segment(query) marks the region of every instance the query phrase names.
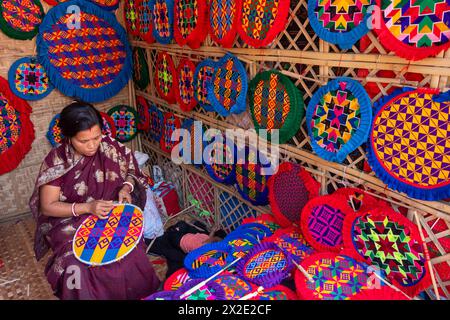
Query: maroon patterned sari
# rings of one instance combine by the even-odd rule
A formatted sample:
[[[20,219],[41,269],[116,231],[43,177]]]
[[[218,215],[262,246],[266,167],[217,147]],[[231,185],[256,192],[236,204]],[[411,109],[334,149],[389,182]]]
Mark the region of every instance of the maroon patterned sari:
[[[159,281],[145,253],[145,245],[142,240],[134,250],[122,260],[105,266],[91,267],[80,262],[75,257],[72,250],[73,236],[80,225],[89,215],[67,218],[56,218],[44,216],[40,210],[39,188],[47,184],[61,187],[60,201],[71,203],[75,202],[80,203],[96,200],[118,200],[118,193],[127,177],[132,177],[135,181],[135,189],[132,195],[133,203],[139,207],[144,209],[146,199],[144,186],[145,180],[130,149],[105,135],[96,154],[91,157],[85,157],[75,160],[73,147],[66,142],[50,151],[42,164],[30,202],[30,208],[37,222],[37,226],[35,238],[35,253],[38,260],[42,258],[51,247],[53,254],[49,260],[45,271],[47,278],[53,289],[56,296],[62,299],[141,299],[156,291]],[[75,280],[74,276],[79,269],[81,276]]]

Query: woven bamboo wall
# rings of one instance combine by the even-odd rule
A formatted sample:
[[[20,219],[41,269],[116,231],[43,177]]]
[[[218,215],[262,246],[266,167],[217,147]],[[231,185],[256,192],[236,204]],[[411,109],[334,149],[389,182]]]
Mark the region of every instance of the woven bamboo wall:
[[[363,52],[359,48],[359,41],[351,50],[343,51],[333,45],[320,40],[309,25],[306,0],[292,0],[289,20],[287,27],[269,47],[264,49],[252,49],[237,38],[232,49],[226,50],[233,53],[244,63],[250,81],[258,72],[269,69],[278,69],[288,76],[304,94],[306,106],[315,90],[337,76],[346,76],[354,78],[364,85],[371,81],[381,90],[371,101],[375,101],[391,88],[405,86],[416,87],[429,86],[450,90],[450,50],[435,57],[413,62],[406,61],[385,50],[372,31],[368,35],[371,43]],[[357,186],[368,188],[378,194],[383,193],[383,198],[391,203],[395,209],[401,206],[409,209],[408,218],[413,219],[413,213],[416,209],[420,214],[421,223],[427,235],[426,241],[432,251],[434,269],[439,271],[436,279],[445,297],[450,298],[449,290],[450,284],[449,278],[450,254],[444,248],[443,243],[450,240],[450,204],[442,202],[429,202],[412,199],[390,189],[372,173],[367,174],[362,171],[365,158],[364,145],[351,154],[342,165],[325,161],[312,153],[305,121],[303,121],[302,128],[293,139],[281,147],[281,161],[289,161],[301,163],[322,183],[322,194],[330,193],[341,186]],[[253,216],[261,212],[270,212],[270,207],[255,207],[242,199],[233,188],[216,183],[211,179],[203,168],[199,169],[189,165],[175,166],[167,155],[161,152],[157,144],[152,143],[148,135],[144,134],[141,138],[142,149],[151,156],[149,164],[159,164],[166,173],[166,178],[175,182],[184,202],[188,194],[195,190],[202,190],[195,193],[207,208],[214,207],[214,223],[220,224],[226,229],[233,229],[245,216]],[[228,128],[253,128],[249,112],[224,118],[215,113],[209,113],[198,107],[186,114],[176,105],[169,105],[156,94],[152,75],[151,84],[146,90],[135,93],[154,103],[164,112],[171,111],[181,118],[192,118],[203,121],[205,126],[224,130]],[[163,49],[171,54],[176,66],[180,58],[187,57],[196,63],[208,57],[216,60],[224,55],[226,51],[208,38],[200,49],[194,50],[174,44],[168,45],[150,44],[135,38],[132,45],[146,49],[151,76],[155,67],[155,55]],[[409,73],[416,73],[422,75],[421,80],[409,81]],[[394,78],[381,78],[379,71],[391,71]],[[368,76],[358,77],[358,68],[368,69]]]
[[[34,187],[35,180],[41,163],[52,147],[45,136],[50,122],[54,115],[58,113],[73,100],[63,95],[56,89],[48,96],[43,100],[29,102],[33,111],[31,119],[34,125],[35,133],[36,137],[32,145],[32,149],[20,164],[14,171],[0,176],[0,222],[12,219],[21,215],[29,213],[28,202]],[[30,41],[22,41],[12,39],[0,32],[0,76],[7,78],[8,71],[13,62],[22,57],[36,54],[36,38]],[[96,105],[100,111],[105,111],[117,104],[130,104],[130,88],[126,87],[116,96],[110,100]],[[43,2],[42,3],[46,12],[51,7]]]

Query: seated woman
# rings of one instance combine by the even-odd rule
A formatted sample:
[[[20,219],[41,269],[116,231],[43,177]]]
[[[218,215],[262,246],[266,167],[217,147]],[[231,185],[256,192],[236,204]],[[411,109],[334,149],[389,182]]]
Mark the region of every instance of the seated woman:
[[[72,252],[72,242],[75,232],[83,221],[92,214],[104,220],[113,206],[113,201],[132,203],[144,209],[146,199],[144,183],[147,181],[140,171],[131,150],[108,136],[102,136],[102,119],[100,113],[91,105],[75,101],[61,112],[60,127],[65,138],[60,146],[51,150],[42,164],[30,202],[30,207],[34,216],[37,220],[37,227],[35,239],[35,252],[38,260],[44,256],[50,247],[53,253],[47,265],[45,272],[55,294],[59,299],[141,299],[155,292],[159,285],[159,281],[145,253],[145,245],[142,240],[135,249],[123,259],[109,265],[91,267],[78,261]]]

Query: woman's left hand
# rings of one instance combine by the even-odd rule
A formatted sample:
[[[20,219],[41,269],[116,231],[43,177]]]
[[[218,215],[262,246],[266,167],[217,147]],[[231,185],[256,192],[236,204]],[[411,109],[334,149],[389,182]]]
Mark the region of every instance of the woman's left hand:
[[[126,184],[119,192],[119,202],[122,203],[126,202],[128,203],[132,203],[132,198],[130,193],[130,189]]]

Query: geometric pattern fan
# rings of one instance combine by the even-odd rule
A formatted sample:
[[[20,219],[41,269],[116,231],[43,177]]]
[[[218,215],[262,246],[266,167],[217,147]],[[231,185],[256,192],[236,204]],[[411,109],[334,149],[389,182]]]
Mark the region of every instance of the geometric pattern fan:
[[[53,87],[50,83],[47,75],[43,66],[39,63],[35,57],[24,57],[13,63],[9,70],[8,78],[11,90],[19,97],[26,100],[35,100],[42,99],[52,92]]]
[[[312,247],[318,251],[322,251],[341,252],[343,245],[343,228],[344,218],[353,212],[347,204],[347,200],[344,196],[334,195],[327,195],[314,198],[309,201],[302,210],[300,222],[302,233],[306,240]]]
[[[123,105],[118,105],[108,110],[107,114],[114,120],[114,125],[116,129],[116,140],[123,143],[130,141],[136,137],[138,132],[137,124],[138,120],[138,115],[136,110],[129,106]]]
[[[107,113],[101,112],[100,113],[102,117],[103,123],[102,133],[103,135],[112,137],[114,140],[116,137],[116,133],[117,135],[116,129],[114,123],[114,121]]]
[[[207,84],[211,82],[214,71],[216,67],[216,63],[209,59],[205,59],[198,64],[195,70],[194,75],[194,88],[195,92],[194,96],[199,105],[207,111],[210,112],[214,111],[214,107],[213,107],[208,99],[208,93]]]
[[[59,123],[60,119],[60,115],[59,113],[54,116],[49,125],[48,132],[47,130],[46,136],[52,147],[58,147],[62,142],[64,138]]]
[[[284,162],[279,165],[275,175],[268,180],[269,200],[272,212],[276,220],[281,226],[286,227],[299,223],[301,211],[309,200],[319,195],[320,185],[301,165],[288,162]],[[292,197],[292,193],[297,196]]]
[[[174,22],[174,0],[150,0],[150,10],[152,14],[153,32],[153,36],[156,41],[161,44],[169,44],[173,38],[174,34],[173,30]]]
[[[295,281],[297,292],[302,299],[309,300],[346,300],[350,299],[364,291],[372,291],[368,286],[369,281],[368,266],[347,255],[328,252],[325,252],[312,255],[304,260],[301,265],[313,280],[311,283],[308,279],[300,270],[296,270],[295,277]]]
[[[3,0],[0,4],[0,29],[8,36],[14,39],[25,40],[31,39],[38,33],[40,24],[41,24],[45,14],[44,10],[39,0]]]
[[[160,140],[160,146],[163,151],[170,154],[173,148],[178,144],[179,140],[179,135],[174,137],[176,139],[172,140],[172,136],[175,131],[181,128],[181,123],[179,118],[171,112],[167,112],[164,116],[162,134]]]
[[[273,70],[260,73],[249,83],[248,94],[251,114],[255,128],[260,135],[260,130],[267,134],[265,138],[271,141],[273,132],[278,130],[278,141],[272,141],[281,144],[285,143],[295,135],[299,129],[304,116],[304,105],[303,98],[301,93],[288,77],[277,71]]]
[[[222,241],[223,242],[209,243],[188,253],[184,260],[184,266],[189,272],[189,276],[192,278],[207,278],[221,270],[227,265],[231,263],[234,259],[233,255],[231,253],[231,247],[226,242]]]
[[[285,29],[288,19],[291,0],[271,0],[267,1],[253,0],[239,0],[237,6],[238,10],[237,19],[237,30],[241,38],[249,45],[256,48],[267,46],[277,37],[279,33]]]
[[[369,9],[375,4],[375,0],[345,0],[341,1],[337,0],[308,0],[308,15],[311,27],[320,38],[328,42],[339,45],[342,50],[350,49],[359,39],[369,32],[369,25],[372,13]]]
[[[174,63],[171,55],[164,51],[160,51],[157,56],[156,61],[155,72],[155,86],[158,93],[160,97],[170,104],[171,104],[176,102],[176,91],[178,87],[177,75]]]
[[[65,95],[93,103],[106,100],[116,95],[127,85],[132,73],[132,56],[126,32],[113,15],[94,4],[80,0],[73,0],[54,7],[49,11],[40,27],[40,32],[37,39],[38,59],[45,69],[52,84]],[[80,19],[73,19],[73,13],[68,13],[71,6],[78,6]]]
[[[144,219],[142,211],[136,206],[129,204],[122,204],[114,207],[110,212],[107,219],[99,219],[97,216],[91,215],[82,223],[76,232],[73,239],[73,252],[76,258],[85,264],[99,266],[113,263],[122,259],[130,253],[136,247],[140,240],[143,233],[143,227]]]
[[[447,0],[430,0],[426,1],[410,0],[397,1],[387,0],[376,0],[377,5],[381,8],[381,28],[376,28],[381,44],[386,48],[394,52],[399,56],[409,60],[418,60],[435,55],[450,48],[450,2]]]
[[[136,98],[136,106],[138,115],[138,119],[137,128],[140,131],[146,132],[149,130],[150,126],[150,115],[149,111],[150,107],[149,103],[144,97],[138,96]]]
[[[26,101],[19,98],[12,93],[6,79],[0,77],[0,175],[12,171],[18,166],[25,156],[31,149],[31,145],[35,137],[33,124],[30,120],[30,115],[32,111],[31,107]]]
[[[176,70],[178,82],[178,87],[176,91],[176,99],[182,111],[188,112],[192,110],[198,104],[194,97],[195,92],[194,87],[194,80],[195,66],[193,62],[186,58],[180,59],[180,61]]]
[[[213,73],[212,81],[206,84],[208,92],[208,99],[216,112],[225,117],[230,115],[232,113],[239,114],[245,111],[246,107],[246,101],[248,85],[247,74],[245,68],[238,58],[230,53],[226,53],[219,61]]]
[[[412,222],[399,213],[388,207],[382,208],[375,208],[365,212],[352,213],[345,218],[343,231],[345,248],[364,260],[370,265],[378,268],[385,273],[388,280],[407,294],[413,297],[431,285],[430,271],[427,264],[429,257],[423,243],[420,238],[417,226]]]
[[[156,42],[153,36],[153,32],[152,13],[150,7],[150,0],[136,0],[137,21],[137,25],[138,33],[139,37],[145,41],[150,44]]]
[[[220,183],[234,185],[236,177],[235,170],[236,148],[234,142],[230,139],[226,140],[226,136],[220,134],[210,139],[205,139],[209,146],[209,153],[204,157],[205,167],[209,175],[216,181]]]
[[[214,42],[224,48],[230,48],[233,44],[236,37],[237,31],[237,8],[238,8],[236,0],[210,0],[209,24],[210,36]]]
[[[114,11],[114,10],[118,9],[120,4],[120,0],[89,0],[89,1],[94,3],[106,10]]]
[[[124,9],[124,19],[126,27],[128,33],[136,37],[137,36],[139,35],[138,22],[137,7],[138,5],[137,0],[130,0],[126,1],[123,2],[125,2]]]
[[[149,135],[151,139],[155,142],[159,143],[160,140],[163,133],[164,121],[164,115],[162,111],[158,109],[158,107],[154,104],[152,104],[150,108],[149,115],[150,119],[149,124]]]
[[[150,82],[149,67],[147,61],[146,54],[146,50],[142,48],[135,47],[133,50],[133,80],[135,84],[137,89],[143,91],[146,89]]]
[[[208,13],[208,3],[204,0],[175,0],[174,9],[174,37],[176,41],[181,47],[187,44],[187,45],[193,49],[199,48],[208,34],[208,27],[207,23]]]
[[[381,98],[376,104],[374,119],[368,145],[368,162],[379,178],[391,188],[407,194],[411,197],[424,200],[441,200],[450,197],[450,128],[448,124],[450,120],[450,102],[445,94],[440,94],[439,90],[421,88],[415,89],[405,88],[397,91],[386,97]]]
[[[315,153],[325,160],[341,163],[346,159],[347,155],[356,149],[367,140],[372,120],[372,110],[370,98],[367,93],[359,82],[346,77],[340,77],[333,80],[315,92],[308,105],[306,115],[306,120],[312,147]]]

